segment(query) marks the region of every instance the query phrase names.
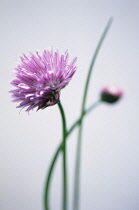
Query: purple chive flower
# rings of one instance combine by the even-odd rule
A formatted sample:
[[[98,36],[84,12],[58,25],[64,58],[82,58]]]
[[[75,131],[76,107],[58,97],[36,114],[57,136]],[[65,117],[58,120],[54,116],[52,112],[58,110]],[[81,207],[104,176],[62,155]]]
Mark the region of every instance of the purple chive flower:
[[[46,108],[46,107],[54,105],[59,102],[60,95],[60,91],[68,84],[76,70],[75,63],[77,59],[76,56],[68,65],[68,58],[69,56],[67,51],[61,56],[58,51],[53,52],[45,49],[41,56],[37,51],[35,54],[30,53],[29,57],[23,54],[21,58],[21,63],[14,69],[16,70],[14,75],[15,79],[10,83],[17,88],[10,91],[12,95],[14,102],[21,102],[17,108],[22,108],[27,107],[26,111],[29,111],[37,107],[37,110]]]
[[[123,91],[121,89],[114,85],[110,85],[106,86],[102,89],[101,94],[101,100],[108,103],[114,103],[118,101],[123,95]]]

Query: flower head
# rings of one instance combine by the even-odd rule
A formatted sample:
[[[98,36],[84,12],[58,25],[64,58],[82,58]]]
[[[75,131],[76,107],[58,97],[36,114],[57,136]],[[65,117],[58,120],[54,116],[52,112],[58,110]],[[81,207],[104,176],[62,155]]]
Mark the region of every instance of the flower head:
[[[37,51],[34,55],[31,52],[29,56],[23,55],[21,58],[21,62],[15,69],[14,80],[10,83],[17,88],[10,91],[12,95],[14,102],[21,102],[17,108],[22,108],[27,107],[26,111],[29,111],[37,107],[37,110],[46,108],[46,107],[54,105],[59,102],[60,92],[64,87],[68,84],[76,70],[75,62],[77,58],[75,57],[72,62],[68,64],[68,56],[69,56],[67,51],[61,56],[58,51],[53,52],[45,49],[41,56]]]
[[[108,103],[114,103],[118,101],[123,95],[123,91],[116,86],[114,85],[108,85],[110,86],[106,86],[102,89],[101,94],[101,100]]]

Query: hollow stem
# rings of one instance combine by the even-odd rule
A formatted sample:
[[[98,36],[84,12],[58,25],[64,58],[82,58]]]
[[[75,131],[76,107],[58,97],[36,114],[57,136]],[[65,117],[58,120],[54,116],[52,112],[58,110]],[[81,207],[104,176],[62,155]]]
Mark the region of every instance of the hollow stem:
[[[110,18],[99,41],[97,46],[93,57],[91,62],[87,77],[86,81],[85,86],[82,103],[81,110],[81,118],[79,126],[78,138],[77,145],[76,160],[75,167],[74,184],[73,202],[73,210],[78,210],[79,208],[79,195],[80,177],[80,172],[81,154],[82,138],[83,120],[83,114],[85,110],[85,106],[88,92],[89,85],[91,77],[91,75],[93,71],[93,69],[97,56],[108,31],[112,23],[113,18]]]
[[[58,105],[61,115],[62,120],[62,124],[63,128],[62,129],[63,133],[63,137],[62,146],[61,148],[63,153],[63,210],[67,210],[67,157],[66,142],[66,132],[67,134],[66,122],[65,113],[62,105],[60,101],[58,104]]]
[[[50,210],[49,199],[49,193],[50,185],[52,177],[52,173],[54,169],[54,167],[56,163],[58,156],[62,150],[63,144],[63,139],[62,141],[58,147],[57,148],[55,152],[51,162],[50,165],[49,170],[48,168],[48,173],[45,186],[44,195],[44,209],[46,210]],[[91,112],[93,110],[100,104],[101,104],[101,100],[97,101],[91,105],[88,109],[84,111],[83,116],[85,116]],[[72,132],[79,124],[81,120],[81,117],[79,117],[67,132],[66,135],[66,137],[68,137]],[[67,140],[67,138],[65,139]]]

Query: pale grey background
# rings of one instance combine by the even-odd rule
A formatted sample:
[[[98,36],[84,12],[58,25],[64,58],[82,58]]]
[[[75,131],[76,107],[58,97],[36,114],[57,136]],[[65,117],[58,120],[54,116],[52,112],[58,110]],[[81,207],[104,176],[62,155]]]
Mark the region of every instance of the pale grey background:
[[[106,0],[62,1],[10,0],[0,0],[0,27],[1,31],[0,36],[0,94],[1,98],[0,107],[1,116],[0,149],[0,210],[42,210],[43,186],[47,169],[49,165],[52,155],[60,141],[61,131],[61,123],[59,113],[57,106],[52,107],[38,112],[31,112],[30,115],[23,111],[19,114],[20,110],[15,108],[16,104],[11,102],[8,92],[12,87],[9,84],[14,67],[19,63],[19,56],[23,53],[35,52],[37,50],[41,51],[49,47],[58,48],[62,53],[68,48],[71,59],[78,55],[78,70],[70,84],[62,91],[61,100],[67,113],[68,125],[69,127],[78,115],[80,110],[81,97],[83,92],[85,79],[92,55],[102,32],[110,16],[114,16],[114,21],[102,48],[96,63],[89,93],[88,105],[98,99],[101,88],[108,83],[114,83],[122,87],[125,92],[125,97],[118,103],[112,106],[107,105],[103,105],[99,108],[85,120],[82,163],[82,172],[81,197],[80,210],[139,210],[139,169],[138,165],[139,155],[139,120],[138,113],[139,101],[138,97],[139,85],[139,4],[138,0]],[[60,210],[61,194],[61,159],[59,159],[56,169],[52,185],[51,196],[51,202],[52,210]],[[69,182],[70,187],[69,194],[69,210],[72,210],[72,182],[74,165],[75,149],[77,133],[75,132],[71,137],[68,144],[68,150]]]

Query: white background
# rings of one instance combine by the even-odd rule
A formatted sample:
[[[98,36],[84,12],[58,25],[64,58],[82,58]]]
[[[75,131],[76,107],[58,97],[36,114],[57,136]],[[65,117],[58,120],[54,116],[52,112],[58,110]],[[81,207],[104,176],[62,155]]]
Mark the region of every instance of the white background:
[[[125,95],[119,103],[112,105],[103,104],[86,118],[84,125],[82,155],[81,191],[80,206],[80,210],[139,210],[139,169],[138,165],[139,159],[139,118],[138,113],[139,101],[138,97],[139,85],[139,4],[138,0],[97,0],[99,1],[91,0],[50,1],[36,0],[0,0],[0,65],[0,94],[1,98],[0,107],[1,132],[0,133],[0,210],[43,210],[43,189],[47,170],[54,151],[60,142],[61,132],[61,121],[57,105],[38,112],[32,111],[29,116],[24,110],[19,114],[20,110],[15,108],[17,104],[12,103],[8,91],[14,88],[9,84],[14,68],[20,61],[19,57],[24,53],[28,54],[37,50],[41,52],[49,47],[58,48],[62,54],[68,48],[71,60],[74,56],[78,56],[78,69],[73,79],[67,87],[61,92],[61,100],[67,114],[68,128],[79,115],[86,74],[95,48],[106,24],[110,16],[114,16],[114,21],[102,47],[95,66],[87,102],[87,106],[99,98],[99,93],[104,84],[115,83],[124,89]],[[77,137],[77,129],[68,141],[68,167],[69,189],[69,210],[72,210],[73,180],[76,141]],[[61,159],[60,157],[53,178],[51,194],[51,210],[61,210]]]

